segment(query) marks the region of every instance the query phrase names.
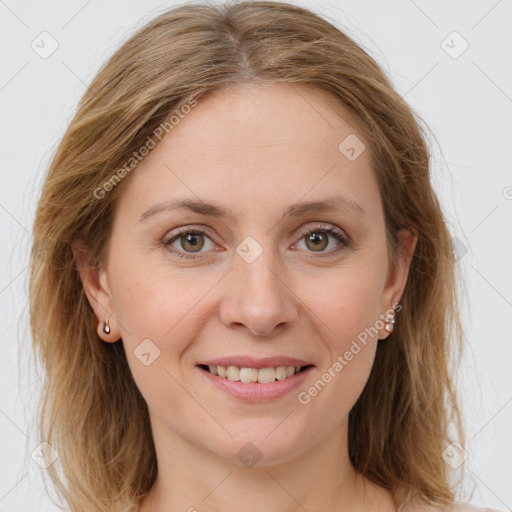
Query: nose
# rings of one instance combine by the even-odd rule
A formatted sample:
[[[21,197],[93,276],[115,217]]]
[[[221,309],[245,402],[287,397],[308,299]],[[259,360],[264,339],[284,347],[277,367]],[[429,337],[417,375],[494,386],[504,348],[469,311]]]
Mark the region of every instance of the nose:
[[[279,331],[292,324],[298,317],[298,309],[297,300],[290,287],[282,270],[275,270],[279,268],[269,251],[264,251],[254,262],[248,263],[237,255],[234,256],[233,268],[227,277],[227,281],[220,307],[220,319],[228,328],[247,329],[255,336],[271,336],[274,331]]]

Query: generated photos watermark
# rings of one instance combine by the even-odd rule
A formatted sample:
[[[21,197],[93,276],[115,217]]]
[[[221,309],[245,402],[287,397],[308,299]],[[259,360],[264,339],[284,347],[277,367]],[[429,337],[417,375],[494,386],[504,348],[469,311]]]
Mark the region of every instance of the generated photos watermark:
[[[122,167],[116,170],[108,179],[104,181],[102,185],[96,188],[93,193],[94,197],[98,200],[102,199],[132,170],[156,147],[157,143],[154,138],[161,140],[163,136],[167,134],[179,124],[180,120],[190,113],[193,107],[198,104],[197,100],[193,98],[189,98],[186,104],[182,105],[167,121],[161,124],[155,129],[151,135],[147,137],[146,141],[138,150],[133,152],[133,154]]]
[[[402,304],[396,303],[392,309],[388,309],[385,314],[370,327],[365,329],[357,335],[357,339],[353,340],[350,348],[343,353],[343,355],[339,355],[334,362],[321,376],[317,381],[305,391],[301,391],[298,395],[298,402],[304,405],[309,404],[313,398],[319,394],[327,385],[330,382],[353,360],[356,355],[360,353],[363,347],[361,345],[366,346],[369,338],[377,335],[379,331],[385,327],[386,323],[384,319],[394,311],[399,312],[402,308]]]

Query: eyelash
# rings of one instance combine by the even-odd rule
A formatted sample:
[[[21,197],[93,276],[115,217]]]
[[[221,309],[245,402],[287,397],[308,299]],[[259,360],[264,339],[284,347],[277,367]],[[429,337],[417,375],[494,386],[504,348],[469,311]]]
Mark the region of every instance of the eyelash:
[[[340,246],[337,248],[327,252],[328,255],[336,254],[340,251],[351,247],[351,241],[341,232],[331,226],[323,226],[319,225],[311,228],[301,234],[299,241],[312,234],[320,232],[330,235],[340,242]],[[179,258],[192,259],[200,258],[202,253],[195,253],[198,255],[193,255],[193,253],[187,253],[171,248],[172,243],[182,236],[190,234],[202,234],[211,239],[206,229],[201,228],[183,228],[176,233],[170,238],[163,242],[164,246],[171,249],[172,253]],[[321,254],[324,251],[320,251]]]

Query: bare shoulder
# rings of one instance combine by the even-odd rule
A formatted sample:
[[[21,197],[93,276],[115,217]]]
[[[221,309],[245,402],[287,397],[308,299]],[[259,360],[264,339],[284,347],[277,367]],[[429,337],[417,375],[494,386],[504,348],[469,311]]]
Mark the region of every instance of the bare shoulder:
[[[487,508],[481,507],[467,503],[455,503],[449,508],[448,508],[446,512],[501,512],[501,511],[494,509]]]
[[[447,509],[447,512],[502,512],[496,509],[484,508],[480,507],[466,503],[456,503],[451,506],[452,507]]]
[[[444,508],[431,505],[420,505],[413,507],[406,507],[400,510],[400,512],[503,512],[496,509],[492,509],[483,507],[479,507],[468,503],[457,502]]]

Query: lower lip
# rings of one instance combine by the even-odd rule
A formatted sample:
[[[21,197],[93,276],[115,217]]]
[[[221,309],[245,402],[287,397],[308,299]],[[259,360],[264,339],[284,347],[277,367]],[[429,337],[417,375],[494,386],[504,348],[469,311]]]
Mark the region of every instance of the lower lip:
[[[269,383],[245,383],[238,381],[232,381],[212,374],[208,371],[197,366],[196,369],[210,382],[226,393],[238,399],[248,402],[269,402],[277,399],[296,389],[307,377],[309,373],[314,367],[312,366],[301,372],[283,380],[279,380]]]

